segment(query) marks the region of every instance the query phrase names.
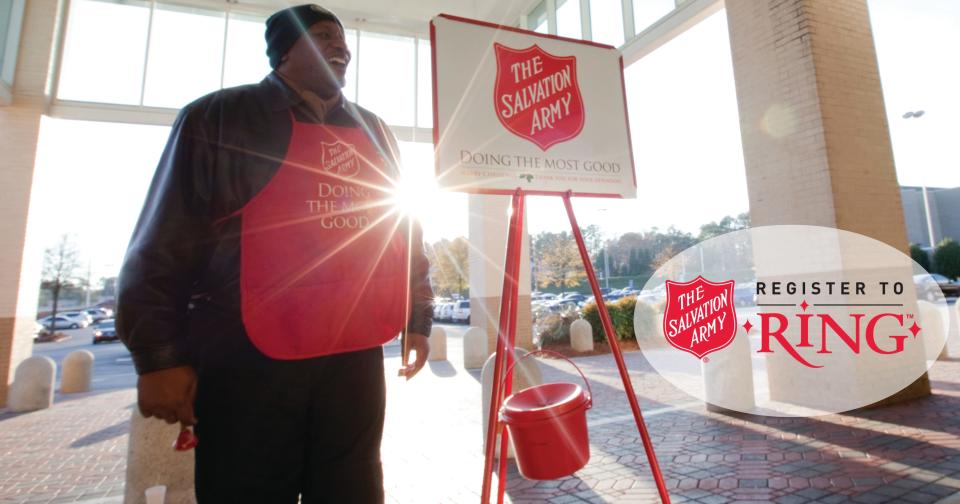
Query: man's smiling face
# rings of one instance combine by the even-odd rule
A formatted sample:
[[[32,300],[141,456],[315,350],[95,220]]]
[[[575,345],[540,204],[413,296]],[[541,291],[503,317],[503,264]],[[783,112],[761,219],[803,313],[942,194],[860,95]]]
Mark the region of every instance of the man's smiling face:
[[[306,34],[300,37],[282,59],[278,71],[306,89],[312,91],[322,97],[327,98],[332,96],[345,85],[346,70],[351,58],[341,26],[333,21],[321,21],[309,27]]]

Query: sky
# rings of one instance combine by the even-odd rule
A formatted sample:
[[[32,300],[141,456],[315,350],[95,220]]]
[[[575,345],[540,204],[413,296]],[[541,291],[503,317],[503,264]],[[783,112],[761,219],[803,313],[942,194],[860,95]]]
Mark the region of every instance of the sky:
[[[672,227],[696,234],[700,225],[748,210],[736,99],[725,14],[721,11],[626,69],[625,78],[639,192],[636,200],[582,199],[574,203],[581,226],[597,224],[608,239],[630,231]],[[84,122],[44,117],[35,173],[30,229],[37,229],[45,244],[53,244],[62,233],[73,234],[96,278],[116,274],[169,129],[157,126]],[[960,93],[960,2],[953,0],[869,0],[899,182],[903,185],[960,186]],[[464,194],[440,193],[435,189],[431,144],[400,144],[410,183],[420,189],[420,208],[427,241],[467,235],[467,198]],[[527,229],[531,232],[570,230],[559,198],[530,198]],[[904,111],[925,110],[921,118],[902,119]]]

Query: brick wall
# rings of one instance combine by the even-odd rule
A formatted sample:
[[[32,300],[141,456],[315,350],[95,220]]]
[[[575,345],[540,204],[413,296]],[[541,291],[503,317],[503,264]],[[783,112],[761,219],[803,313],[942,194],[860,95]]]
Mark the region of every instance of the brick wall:
[[[54,0],[31,0],[26,6],[13,90],[13,105],[0,108],[0,178],[0,186],[5,191],[0,199],[0,405],[5,404],[8,386],[17,365],[31,354],[34,323],[42,262],[43,246],[28,229],[28,217],[31,204],[31,191],[41,117],[44,110],[52,49],[54,44],[56,23],[61,2]]]
[[[737,0],[726,4],[739,108],[752,221],[755,225],[782,224],[806,224],[836,227],[864,234],[906,251],[906,234],[871,31],[865,0],[778,0],[756,1]]]

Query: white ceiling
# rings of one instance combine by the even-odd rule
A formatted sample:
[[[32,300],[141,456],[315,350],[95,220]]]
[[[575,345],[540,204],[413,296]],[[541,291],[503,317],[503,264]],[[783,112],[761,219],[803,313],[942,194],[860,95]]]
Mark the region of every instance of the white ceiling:
[[[391,1],[379,0],[321,0],[314,2],[335,12],[346,25],[355,26],[365,24],[397,28],[401,30],[427,34],[429,20],[437,14],[444,13],[504,24],[514,25],[521,15],[529,11],[540,0],[395,0]],[[295,0],[226,0],[233,4],[262,6],[273,10],[306,2]]]

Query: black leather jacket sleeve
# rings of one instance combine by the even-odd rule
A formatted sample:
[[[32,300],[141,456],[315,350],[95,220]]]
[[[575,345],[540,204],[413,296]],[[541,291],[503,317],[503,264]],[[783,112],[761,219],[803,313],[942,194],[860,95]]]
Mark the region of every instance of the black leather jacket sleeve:
[[[208,181],[216,150],[209,147],[210,136],[199,120],[205,112],[203,107],[186,107],[180,114],[173,125],[170,136],[150,186],[118,279],[118,305],[117,322],[118,334],[129,349],[138,374],[188,364],[186,344],[186,317],[193,284],[206,264],[210,254],[211,230]]]
[[[121,339],[129,349],[138,374],[194,363],[196,339],[207,335],[189,333],[189,305],[196,294],[209,294],[228,307],[222,312],[239,319],[239,238],[216,231],[269,181],[283,158],[289,140],[291,111],[300,115],[300,105],[273,75],[259,84],[220,91],[186,106],[177,118],[151,184],[118,278],[117,329]],[[429,279],[429,263],[424,252],[420,224],[410,221],[409,232],[411,247],[410,290],[411,307],[407,331],[429,335],[431,329],[433,294]],[[333,124],[365,128],[385,152],[385,157],[399,171],[399,156],[395,138],[378,117],[352,104],[334,110],[325,120]]]

